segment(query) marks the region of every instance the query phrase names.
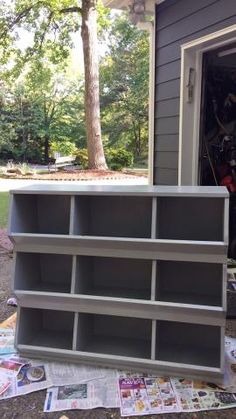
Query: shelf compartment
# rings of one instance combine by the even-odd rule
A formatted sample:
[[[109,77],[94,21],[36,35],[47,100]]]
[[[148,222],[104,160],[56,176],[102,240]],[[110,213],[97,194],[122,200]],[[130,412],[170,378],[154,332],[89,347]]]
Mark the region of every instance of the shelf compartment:
[[[81,314],[80,312],[78,322],[77,345],[77,350],[85,352],[115,355],[138,358],[151,358],[151,343],[152,321],[146,319],[128,318],[124,317],[94,314]]]
[[[80,196],[75,198],[74,230],[74,234],[79,235],[118,237],[146,238],[151,238],[152,208],[152,197],[118,196]]]
[[[57,311],[45,309],[26,308],[20,308],[20,320],[18,324],[17,343],[19,344],[43,347],[49,347],[61,349],[72,349],[73,332],[74,322],[74,313],[71,312]]]
[[[168,302],[188,304],[215,306],[222,307],[223,303],[223,298],[222,294],[223,288],[223,269],[221,264],[186,262],[160,261],[157,263],[156,286],[156,300]]]
[[[156,342],[156,360],[161,361],[165,361],[183,364],[198,365],[205,367],[212,367],[221,368],[221,328],[218,326],[212,326],[177,322],[167,321],[157,321]]]
[[[219,198],[213,199],[209,198],[167,197],[164,198],[159,198],[157,205],[157,217],[158,221],[156,231],[156,237],[160,239],[181,240],[204,241],[224,241],[224,200]]]
[[[119,258],[84,256],[77,256],[76,263],[76,269],[75,292],[77,294],[95,295],[137,299],[151,299],[151,283],[152,261],[147,260]]]
[[[56,195],[39,195],[17,194],[13,196],[11,217],[10,230],[11,233],[23,233],[46,234],[69,234],[70,214],[70,196]]]
[[[71,289],[72,265],[72,256],[68,255],[49,254],[41,253],[33,253],[17,252],[16,256],[14,274],[14,290],[29,290],[65,293],[70,293]]]

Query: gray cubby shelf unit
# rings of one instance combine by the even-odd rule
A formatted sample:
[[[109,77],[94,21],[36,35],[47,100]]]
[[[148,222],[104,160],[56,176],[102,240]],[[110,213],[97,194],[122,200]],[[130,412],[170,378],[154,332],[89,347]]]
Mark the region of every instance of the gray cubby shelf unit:
[[[226,273],[228,234],[228,191],[221,187],[119,187],[91,186],[79,187],[73,184],[69,186],[33,186],[11,191],[9,226],[9,235],[14,244],[13,290],[18,299],[18,314],[16,340],[16,348],[24,355],[39,357],[145,370],[163,374],[201,378],[217,382],[222,379],[224,368],[224,335],[226,304]]]

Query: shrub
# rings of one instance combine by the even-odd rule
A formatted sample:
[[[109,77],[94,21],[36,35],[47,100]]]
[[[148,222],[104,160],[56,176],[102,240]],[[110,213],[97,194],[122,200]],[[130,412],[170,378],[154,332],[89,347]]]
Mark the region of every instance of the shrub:
[[[52,141],[51,145],[50,146],[50,153],[52,156],[53,158],[54,153],[59,153],[63,156],[76,155],[77,149],[77,148],[74,143],[73,143],[67,139],[63,139],[65,140],[56,141]]]
[[[107,163],[110,169],[115,170],[120,170],[125,167],[129,167],[133,165],[133,154],[125,149],[124,147],[120,147],[118,148],[107,148],[105,154]]]
[[[83,148],[81,149],[77,149],[76,153],[75,154],[76,158],[75,163],[81,166],[82,166],[83,169],[87,169],[88,167],[88,156],[87,149]]]

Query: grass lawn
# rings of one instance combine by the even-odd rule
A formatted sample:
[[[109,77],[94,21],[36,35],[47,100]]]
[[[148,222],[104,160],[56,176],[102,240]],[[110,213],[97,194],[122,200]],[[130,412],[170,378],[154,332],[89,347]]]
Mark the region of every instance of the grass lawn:
[[[9,193],[7,192],[0,192],[0,228],[6,228],[7,226],[8,217],[9,199]]]

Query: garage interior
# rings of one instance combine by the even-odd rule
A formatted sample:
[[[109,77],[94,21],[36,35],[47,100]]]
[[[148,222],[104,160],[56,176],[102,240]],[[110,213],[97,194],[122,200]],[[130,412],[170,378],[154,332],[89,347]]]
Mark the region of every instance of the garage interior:
[[[200,127],[199,172],[199,185],[216,185],[227,186],[230,193],[230,210],[229,233],[229,257],[236,259],[236,42],[203,54],[201,113]]]

